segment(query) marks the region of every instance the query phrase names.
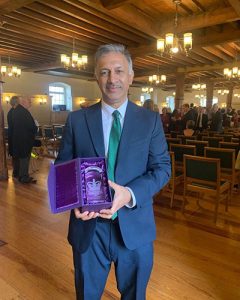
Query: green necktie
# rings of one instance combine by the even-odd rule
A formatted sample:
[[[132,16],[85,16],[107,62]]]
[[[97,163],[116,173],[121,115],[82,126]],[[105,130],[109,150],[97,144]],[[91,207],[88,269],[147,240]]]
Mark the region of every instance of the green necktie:
[[[108,160],[107,158],[108,166],[107,170],[108,172],[108,176],[109,180],[114,181],[115,173],[115,166],[117,155],[119,143],[121,135],[121,125],[119,117],[120,117],[120,114],[118,110],[116,110],[112,113],[113,119],[113,121],[111,129],[109,138],[108,155]],[[112,217],[113,221],[117,216],[117,211]]]

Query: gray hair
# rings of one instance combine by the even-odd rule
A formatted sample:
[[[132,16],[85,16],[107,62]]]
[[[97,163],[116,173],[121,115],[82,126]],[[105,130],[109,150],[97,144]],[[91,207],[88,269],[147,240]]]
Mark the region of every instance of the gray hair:
[[[19,104],[20,97],[18,96],[12,96],[9,102],[12,107],[18,104]]]
[[[120,53],[124,55],[128,62],[129,69],[129,73],[132,73],[133,71],[133,66],[131,56],[129,52],[124,45],[118,44],[105,44],[107,45],[103,45],[99,46],[96,52],[95,57],[95,66],[96,66],[98,61],[103,55],[111,52],[115,52]]]

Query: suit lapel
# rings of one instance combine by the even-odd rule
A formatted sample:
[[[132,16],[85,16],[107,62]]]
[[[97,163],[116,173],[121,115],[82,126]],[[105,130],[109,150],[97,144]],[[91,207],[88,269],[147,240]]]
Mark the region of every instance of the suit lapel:
[[[105,157],[104,141],[103,132],[102,121],[101,106],[101,102],[100,102],[95,105],[91,106],[90,108],[86,110],[85,115],[86,113],[86,119],[93,144],[97,154],[101,157]]]

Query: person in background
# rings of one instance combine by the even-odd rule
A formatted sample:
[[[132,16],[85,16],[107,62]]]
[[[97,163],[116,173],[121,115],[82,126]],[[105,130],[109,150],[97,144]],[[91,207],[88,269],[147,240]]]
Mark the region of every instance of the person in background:
[[[170,133],[172,131],[176,131],[180,133],[181,131],[181,115],[179,109],[174,109],[170,117],[170,122],[169,129]]]
[[[186,129],[183,130],[183,134],[186,136],[191,136],[195,135],[195,129],[194,131],[195,126],[195,122],[192,120],[188,120],[186,124]]]
[[[162,110],[161,118],[163,126],[164,132],[167,133],[169,132],[170,121],[171,117],[169,113],[167,112],[167,108],[165,107],[163,107]]]
[[[189,105],[190,104],[186,103],[182,105],[182,112],[183,114],[181,120],[181,124],[182,130],[186,129],[186,124],[188,120],[191,120],[195,122],[196,114],[194,110],[195,109],[190,109]]]
[[[221,113],[219,109],[217,104],[216,103],[212,106],[211,119],[210,130],[212,131],[221,132],[223,131],[222,122],[223,122],[223,118]]]
[[[199,106],[198,111],[198,112],[196,120],[196,130],[200,131],[200,132],[208,128],[208,115],[206,113],[206,108],[204,107]]]
[[[149,110],[154,111],[154,104],[153,100],[150,99],[146,99],[143,104],[143,107]]]
[[[13,171],[12,175],[14,178],[18,178],[19,174],[19,161],[18,159],[13,157],[13,141],[12,143],[13,135],[13,114],[14,110],[17,106],[19,102],[19,97],[17,96],[12,96],[10,100],[11,109],[9,111],[7,115],[8,131],[8,155],[12,157],[12,161]]]
[[[66,124],[65,133],[56,162],[56,164],[80,157],[106,157],[108,164],[109,185],[114,192],[112,208],[96,212],[87,211],[82,213],[77,208],[71,211],[68,239],[72,246],[75,272],[75,283],[77,299],[92,300],[101,299],[112,262],[114,262],[117,287],[121,295],[121,299],[133,299],[142,300],[146,299],[146,290],[153,264],[153,241],[156,236],[156,232],[152,202],[152,198],[168,181],[171,174],[171,165],[168,150],[159,114],[150,110],[138,106],[128,100],[128,90],[134,76],[130,54],[123,45],[100,45],[95,56],[95,75],[102,94],[102,100],[93,106],[70,113]],[[113,148],[113,140],[114,136],[116,139]]]
[[[36,183],[36,180],[29,176],[29,165],[33,144],[34,146],[35,135],[37,131],[37,127],[31,114],[28,109],[31,107],[31,97],[19,97],[19,103],[13,112],[12,122],[13,126],[12,135],[12,151],[14,159],[18,160],[19,165],[19,169],[18,178],[19,182],[24,184],[31,183]]]

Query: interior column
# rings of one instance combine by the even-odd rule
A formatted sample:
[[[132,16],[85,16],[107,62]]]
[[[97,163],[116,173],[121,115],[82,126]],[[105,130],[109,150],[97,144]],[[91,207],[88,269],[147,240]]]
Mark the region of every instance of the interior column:
[[[226,105],[227,103],[227,108],[228,108],[232,107],[232,103],[233,91],[233,86],[231,86],[228,88],[229,92],[227,95],[227,102]]]
[[[210,109],[212,106],[213,98],[214,84],[211,80],[210,82],[207,82],[206,87],[206,105],[207,109]]]
[[[185,73],[176,72],[176,86],[175,103],[175,108],[180,108],[182,106],[184,99],[184,89]]]

